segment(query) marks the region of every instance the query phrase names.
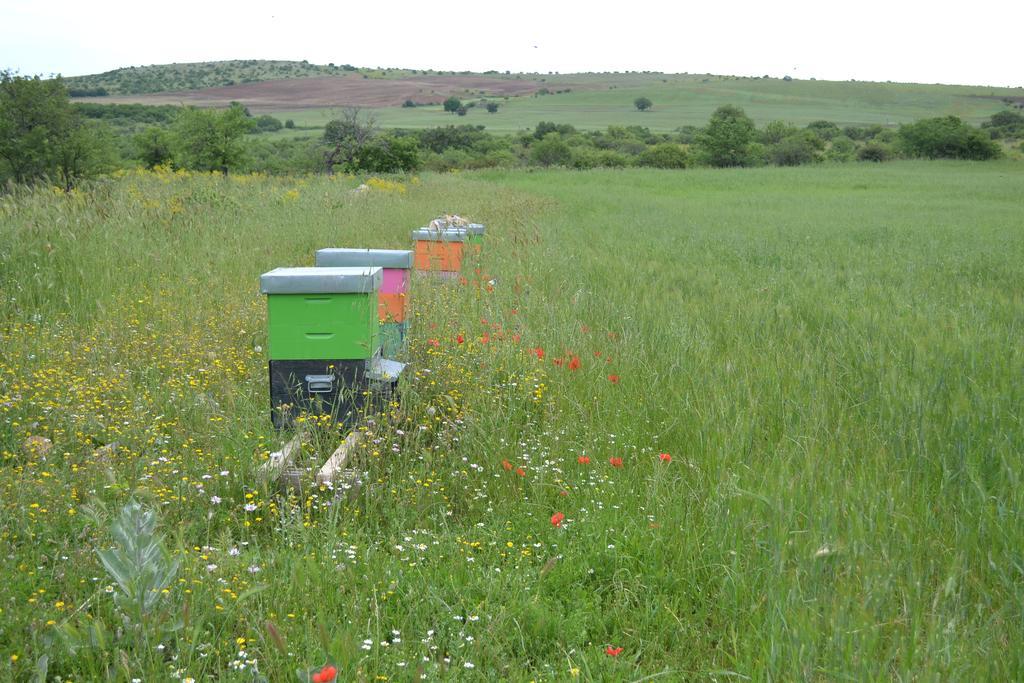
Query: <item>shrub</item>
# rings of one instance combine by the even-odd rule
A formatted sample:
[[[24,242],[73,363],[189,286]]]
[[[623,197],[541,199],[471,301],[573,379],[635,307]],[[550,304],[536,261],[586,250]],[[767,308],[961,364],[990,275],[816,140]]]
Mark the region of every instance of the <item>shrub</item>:
[[[892,148],[886,144],[872,141],[867,143],[858,150],[857,155],[858,160],[862,161],[881,162],[890,160],[894,155]]]
[[[499,104],[494,102],[488,102],[486,105],[486,109],[488,113],[496,113],[499,108]]]
[[[638,111],[642,112],[648,110],[653,106],[653,102],[649,98],[645,97],[639,97],[634,100],[634,105]]]
[[[254,120],[255,124],[255,132],[259,133],[268,132],[275,132],[281,129],[283,126],[282,122],[278,119],[269,115],[263,115],[258,117]]]
[[[667,143],[662,143],[649,148],[642,152],[637,159],[637,164],[640,166],[667,169],[683,169],[690,165],[689,155],[685,149],[677,144]]]
[[[293,129],[295,128],[295,124],[293,120],[291,119],[287,119],[284,124],[285,129]]]
[[[806,126],[807,130],[814,131],[823,141],[828,141],[841,134],[839,127],[833,122],[825,120],[819,120],[810,123]]]
[[[461,100],[453,96],[450,96],[444,101],[443,106],[444,111],[450,113],[454,113],[458,111],[462,106]]]
[[[825,154],[825,158],[830,161],[841,162],[846,162],[851,161],[855,158],[856,146],[852,140],[844,135],[840,135],[832,139],[829,147]]]
[[[541,140],[533,144],[530,149],[530,156],[531,160],[543,166],[562,165],[568,165],[572,159],[572,149],[563,141],[558,133],[550,133]]]
[[[780,166],[794,166],[811,163],[818,160],[817,151],[814,143],[809,137],[816,137],[813,133],[806,134],[798,133],[787,137],[770,148],[770,156],[773,163]]]
[[[931,158],[942,158],[984,160],[996,158],[1001,155],[1001,148],[980,130],[972,127],[965,123],[957,116],[948,116],[920,120],[914,123],[901,125],[898,132],[900,143],[909,155]]]

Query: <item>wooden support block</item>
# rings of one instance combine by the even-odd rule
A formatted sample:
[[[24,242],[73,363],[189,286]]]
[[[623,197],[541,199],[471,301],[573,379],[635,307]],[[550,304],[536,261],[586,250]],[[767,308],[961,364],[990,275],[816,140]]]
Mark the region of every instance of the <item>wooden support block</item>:
[[[303,433],[300,431],[278,451],[271,453],[267,461],[262,464],[259,470],[260,477],[267,481],[274,481],[278,479],[286,469],[290,467],[301,448]]]
[[[340,476],[346,465],[350,454],[355,447],[361,440],[361,433],[354,431],[348,435],[321,468],[316,476],[316,481],[317,485],[321,485],[335,482]]]

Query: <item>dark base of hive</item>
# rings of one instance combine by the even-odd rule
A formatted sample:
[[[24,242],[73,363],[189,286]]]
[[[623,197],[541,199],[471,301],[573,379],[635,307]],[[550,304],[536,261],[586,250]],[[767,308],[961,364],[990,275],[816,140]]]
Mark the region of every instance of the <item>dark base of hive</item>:
[[[361,416],[380,411],[397,393],[397,379],[390,382],[372,381],[367,373],[367,360],[270,360],[269,365],[271,419],[275,428],[284,429],[291,426],[297,416],[303,413],[315,415],[329,415],[335,421],[351,427]],[[309,382],[310,377],[321,379]]]

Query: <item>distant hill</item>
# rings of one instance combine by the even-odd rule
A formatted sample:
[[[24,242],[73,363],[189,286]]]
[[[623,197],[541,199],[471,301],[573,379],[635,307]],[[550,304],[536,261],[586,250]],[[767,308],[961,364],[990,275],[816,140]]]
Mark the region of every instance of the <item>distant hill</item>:
[[[99,74],[64,78],[70,91],[96,91],[102,88],[108,95],[131,95],[221,87],[272,80],[338,75],[358,70],[350,65],[317,65],[304,61],[233,60],[216,62],[206,62],[126,67]]]
[[[339,107],[356,106],[374,109],[378,124],[386,127],[419,128],[468,123],[485,126],[491,132],[509,133],[533,128],[541,120],[593,130],[613,125],[640,126],[667,133],[683,126],[703,126],[717,106],[732,104],[742,107],[760,126],[774,119],[801,125],[823,119],[842,125],[880,125],[890,127],[917,119],[952,114],[976,125],[1006,107],[1024,108],[1024,88],[845,81],[646,72],[543,74],[364,68],[347,65],[322,65],[290,61],[238,60],[233,61],[129,67],[101,74],[65,79],[70,90],[77,91],[79,102],[223,107],[236,100],[254,112],[293,119],[300,127],[317,127],[336,117]],[[466,101],[465,117],[446,113],[439,104],[451,95]],[[653,107],[640,113],[633,104],[639,96],[653,100]],[[500,105],[494,114],[481,105],[489,103]]]

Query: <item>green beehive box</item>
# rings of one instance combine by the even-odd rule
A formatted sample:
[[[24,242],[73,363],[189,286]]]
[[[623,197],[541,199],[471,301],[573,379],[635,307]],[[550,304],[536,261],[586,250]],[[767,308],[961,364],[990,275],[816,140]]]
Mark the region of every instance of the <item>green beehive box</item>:
[[[278,268],[261,276],[261,291],[268,296],[268,320],[269,356],[270,360],[369,359],[380,349],[380,326],[378,322],[378,292],[383,277],[380,267],[321,267],[317,268]]]

